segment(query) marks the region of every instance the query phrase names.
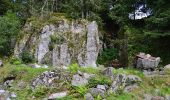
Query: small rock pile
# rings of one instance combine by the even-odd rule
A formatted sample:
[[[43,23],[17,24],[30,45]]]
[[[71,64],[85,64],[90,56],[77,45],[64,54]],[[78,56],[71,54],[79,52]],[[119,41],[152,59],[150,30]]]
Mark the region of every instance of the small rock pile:
[[[10,93],[9,91],[1,90],[0,91],[0,100],[9,100],[13,99],[11,100],[16,99],[17,95],[14,93]]]
[[[103,74],[104,75],[110,78],[111,78],[112,82],[112,84],[110,86],[101,84],[98,84],[96,87],[90,88],[88,92],[85,96],[86,100],[94,100],[94,97],[97,97],[99,94],[103,99],[107,97],[105,96],[111,92],[115,93],[119,91],[121,89],[123,90],[121,91],[128,92],[129,92],[138,87],[139,83],[142,81],[141,78],[140,78],[137,76],[133,75],[129,75],[123,74],[113,75],[113,72],[114,68],[110,67],[107,68],[102,72]]]
[[[33,89],[34,89],[39,86],[41,85],[49,87],[52,86],[56,86],[57,84],[57,86],[61,83],[59,82],[71,81],[70,78],[71,80],[71,75],[70,77],[69,73],[64,72],[61,70],[55,70],[53,71],[47,71],[43,73],[34,79],[31,83],[32,90]]]

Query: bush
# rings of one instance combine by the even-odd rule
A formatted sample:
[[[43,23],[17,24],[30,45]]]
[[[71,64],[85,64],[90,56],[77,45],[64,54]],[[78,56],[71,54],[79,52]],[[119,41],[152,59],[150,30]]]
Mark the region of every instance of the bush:
[[[111,85],[112,81],[109,77],[104,76],[100,75],[99,75],[95,77],[90,79],[89,81],[89,85],[87,85],[91,88],[92,87],[96,87],[98,84],[103,85]]]
[[[118,55],[118,50],[114,48],[110,48],[112,49],[107,49],[103,50],[102,54],[98,57],[97,62],[100,64],[104,64],[105,65],[109,64],[112,60],[117,59]]]
[[[33,55],[28,51],[24,51],[21,56],[23,62],[26,63],[30,63],[34,61]]]
[[[78,72],[79,66],[78,64],[73,64],[69,66],[68,69],[70,72],[74,74]]]
[[[44,86],[41,86],[37,87],[35,91],[34,90],[33,94],[36,98],[40,98],[45,97],[46,94],[47,96],[47,91],[50,90],[46,87]]]
[[[84,86],[80,86],[78,87],[74,87],[75,91],[75,92],[80,94],[80,96],[84,96],[86,93],[88,89]]]
[[[18,65],[22,64],[21,60],[19,58],[13,57],[10,62],[11,64]]]

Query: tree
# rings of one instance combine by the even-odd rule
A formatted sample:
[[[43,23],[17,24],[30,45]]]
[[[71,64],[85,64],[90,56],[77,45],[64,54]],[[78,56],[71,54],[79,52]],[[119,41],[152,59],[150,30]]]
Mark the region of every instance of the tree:
[[[15,43],[17,35],[18,37],[20,26],[20,22],[16,15],[14,13],[8,12],[7,14],[1,17],[0,18],[0,53],[4,55],[9,55],[12,53]]]

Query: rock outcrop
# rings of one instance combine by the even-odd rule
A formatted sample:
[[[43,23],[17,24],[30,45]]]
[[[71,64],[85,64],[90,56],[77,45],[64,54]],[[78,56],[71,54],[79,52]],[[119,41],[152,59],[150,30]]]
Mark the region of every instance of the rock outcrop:
[[[69,82],[71,81],[71,77],[69,73],[63,71],[58,69],[59,70],[51,71],[47,71],[38,76],[34,79],[32,80],[31,84],[31,88],[34,89],[38,87],[39,86],[55,87],[58,86],[56,87],[61,87],[63,82]]]
[[[146,69],[150,69],[155,70],[157,68],[160,61],[160,57],[152,57],[151,55],[143,53],[139,53],[141,54],[137,55],[135,64],[137,68]]]
[[[55,22],[46,24],[42,27],[41,31],[33,32],[34,28],[32,23],[30,22],[26,24],[23,30],[24,35],[23,36],[17,43],[15,47],[14,54],[17,57],[21,57],[23,52],[27,50],[28,51],[36,58],[39,64],[50,64],[54,66],[67,66],[72,63],[77,63],[81,66],[92,66],[96,67],[96,62],[98,55],[99,51],[101,47],[99,39],[99,35],[98,26],[96,22],[95,21],[91,22],[85,21],[69,21],[66,19],[60,19]]]

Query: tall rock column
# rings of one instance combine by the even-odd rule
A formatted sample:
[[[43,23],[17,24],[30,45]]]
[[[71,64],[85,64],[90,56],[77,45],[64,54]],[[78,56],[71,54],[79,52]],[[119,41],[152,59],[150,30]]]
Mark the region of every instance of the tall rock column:
[[[100,49],[99,46],[100,45],[99,41],[98,30],[98,26],[96,22],[94,21],[92,22],[87,25],[88,34],[87,32],[87,40],[86,51],[87,49],[86,58],[87,56],[86,61],[86,65],[84,66],[91,66],[96,67],[97,65],[96,66],[96,61],[98,56],[99,50]]]

